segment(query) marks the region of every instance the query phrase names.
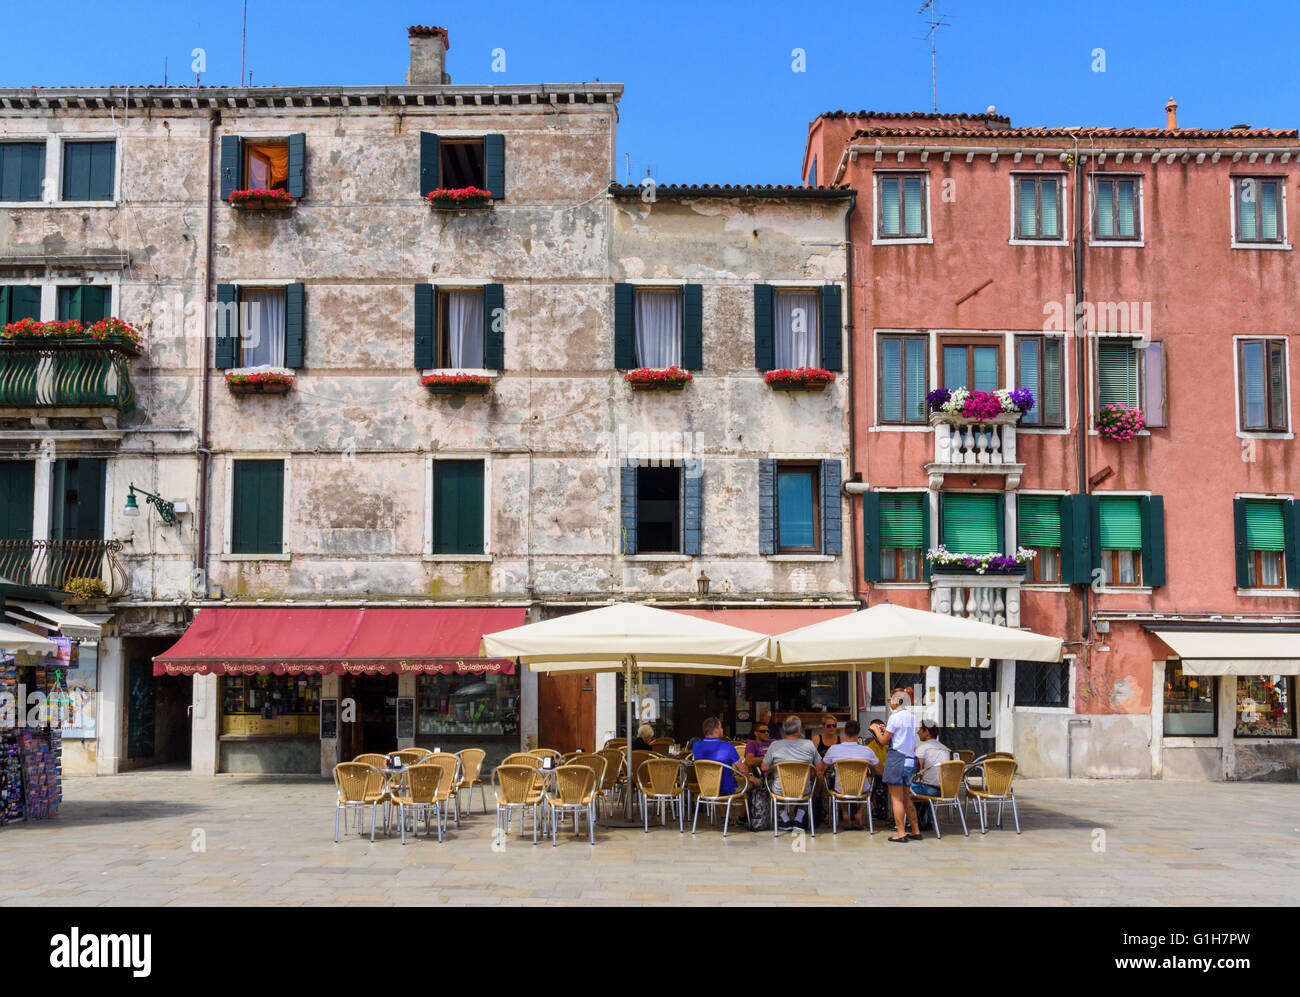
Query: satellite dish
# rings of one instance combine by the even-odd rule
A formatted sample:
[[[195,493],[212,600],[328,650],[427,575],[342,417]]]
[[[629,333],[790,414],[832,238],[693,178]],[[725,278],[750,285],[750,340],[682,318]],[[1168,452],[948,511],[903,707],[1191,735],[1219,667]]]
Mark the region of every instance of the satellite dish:
[[[992,115],[996,113],[996,109],[995,105],[990,104],[987,108],[987,114]]]

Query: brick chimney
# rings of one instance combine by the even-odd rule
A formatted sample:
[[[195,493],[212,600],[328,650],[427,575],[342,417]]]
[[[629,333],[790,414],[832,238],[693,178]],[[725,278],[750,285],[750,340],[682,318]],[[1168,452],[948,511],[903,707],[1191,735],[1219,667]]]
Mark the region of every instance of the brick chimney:
[[[1166,116],[1166,130],[1178,130],[1177,115],[1177,104],[1172,95],[1165,106]]]
[[[406,80],[407,86],[421,86],[450,84],[450,77],[445,71],[445,60],[449,45],[448,31],[442,27],[416,25],[408,28],[410,48],[410,60]]]

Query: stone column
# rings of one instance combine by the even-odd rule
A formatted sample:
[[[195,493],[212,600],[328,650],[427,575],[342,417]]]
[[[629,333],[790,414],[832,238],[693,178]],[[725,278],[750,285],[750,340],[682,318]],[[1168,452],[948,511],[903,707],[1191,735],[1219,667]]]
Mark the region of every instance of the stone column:
[[[321,772],[322,776],[332,776],[336,764],[343,760],[340,756],[340,739],[337,737],[320,740]],[[337,674],[327,674],[322,676],[321,693],[321,699],[338,699],[341,694],[341,676]],[[336,733],[341,731],[341,718]]]
[[[522,663],[519,667],[520,705],[520,750],[527,750],[538,746],[538,675]]]
[[[617,674],[612,672],[595,674],[595,737],[594,744],[599,748],[603,747],[607,737],[616,736],[618,708],[617,701]]]
[[[122,637],[100,637],[98,651],[98,666],[97,755],[96,770],[98,775],[110,775],[119,773],[126,753],[126,677],[127,673]]]
[[[216,675],[194,675],[193,680],[192,705],[191,713],[192,723],[192,775],[215,776],[219,770],[221,717],[219,690],[220,677]]]

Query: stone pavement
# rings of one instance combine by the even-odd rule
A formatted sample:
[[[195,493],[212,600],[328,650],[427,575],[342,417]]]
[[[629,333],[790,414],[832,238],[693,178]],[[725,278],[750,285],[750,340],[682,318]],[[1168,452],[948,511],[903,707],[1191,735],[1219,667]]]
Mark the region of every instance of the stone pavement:
[[[1018,784],[1023,835],[1016,836],[1008,812],[1005,829],[966,838],[941,815],[944,838],[899,846],[886,842],[887,832],[819,832],[814,840],[735,830],[726,838],[703,822],[695,837],[664,828],[598,830],[596,847],[562,832],[558,848],[512,834],[503,847],[493,848],[494,817],[475,811],[445,842],[378,837],[373,845],[353,834],[333,843],[333,785],[306,777],[224,775],[203,780],[180,772],[147,771],[112,777],[67,779],[61,815],[55,820],[0,829],[0,905],[264,905],[337,904],[611,905],[915,903],[949,905],[1300,905],[1300,785],[1280,784],[1027,780]]]

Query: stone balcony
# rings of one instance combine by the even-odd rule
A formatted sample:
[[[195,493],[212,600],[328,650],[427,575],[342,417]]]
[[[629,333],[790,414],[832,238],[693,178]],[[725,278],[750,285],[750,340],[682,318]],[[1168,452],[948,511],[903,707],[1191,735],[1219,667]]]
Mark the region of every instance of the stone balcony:
[[[934,460],[925,465],[931,490],[941,490],[946,474],[973,475],[995,475],[1003,477],[1003,489],[1009,491],[1018,488],[1025,465],[1016,461],[1016,429],[1020,413],[1008,413],[988,419],[974,419],[942,412],[932,412],[929,420],[934,432]]]
[[[931,611],[1008,627],[1020,627],[1020,591],[1024,576],[1020,574],[976,574],[972,572],[954,572],[935,567],[931,574]]]

